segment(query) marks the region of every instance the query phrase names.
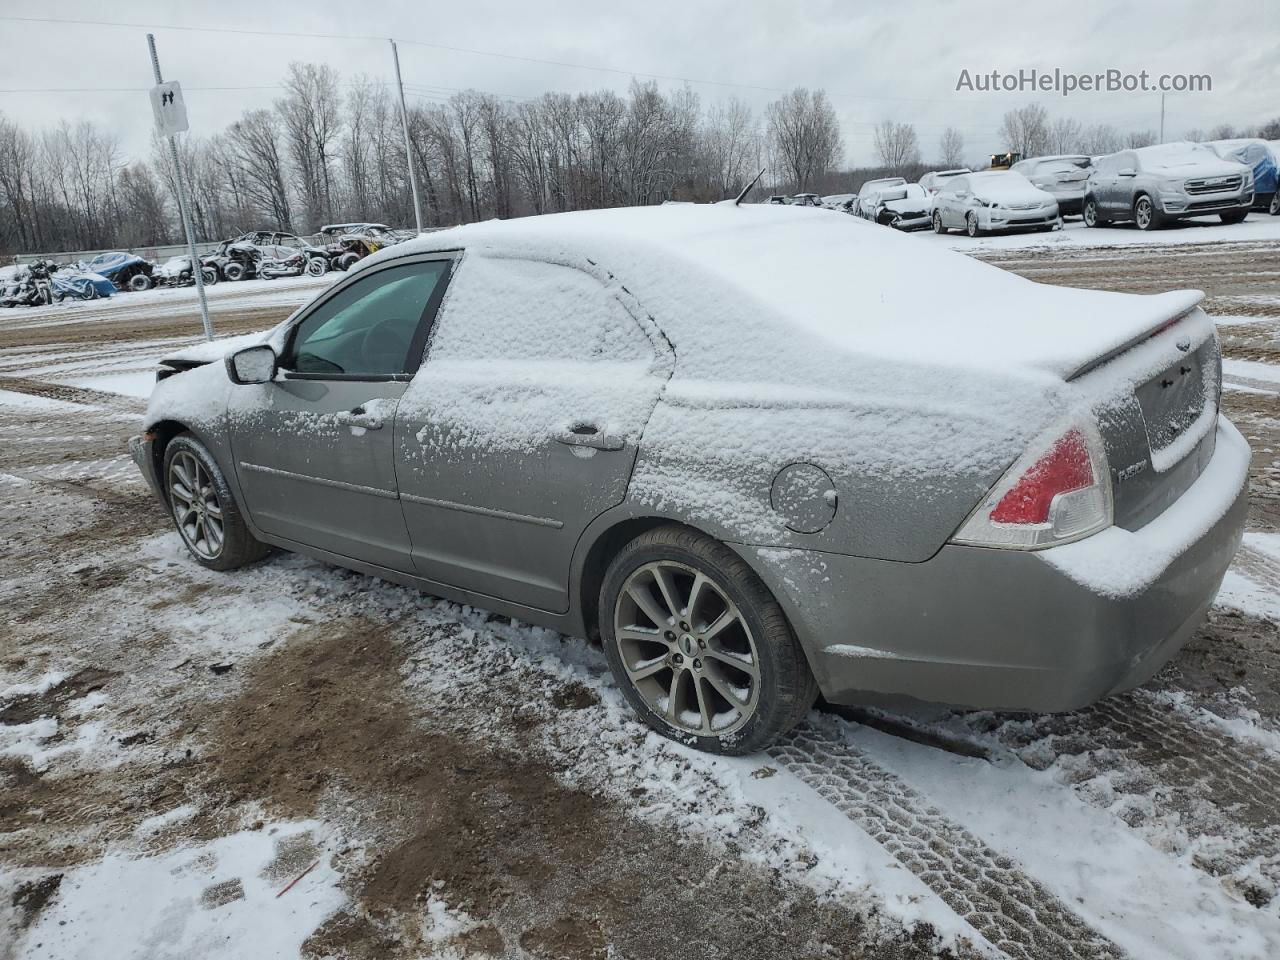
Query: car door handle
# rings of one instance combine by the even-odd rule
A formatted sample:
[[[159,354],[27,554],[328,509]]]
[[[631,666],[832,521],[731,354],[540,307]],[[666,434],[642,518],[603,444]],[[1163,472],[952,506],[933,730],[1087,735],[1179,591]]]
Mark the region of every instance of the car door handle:
[[[335,415],[335,419],[338,424],[343,426],[358,427],[368,430],[377,430],[383,428],[384,422],[382,417],[368,413],[364,406],[357,406],[350,411],[340,412]]]
[[[552,435],[556,441],[571,446],[588,447],[601,450],[620,450],[624,445],[622,439],[610,435],[597,424],[584,421],[579,421],[565,426]]]

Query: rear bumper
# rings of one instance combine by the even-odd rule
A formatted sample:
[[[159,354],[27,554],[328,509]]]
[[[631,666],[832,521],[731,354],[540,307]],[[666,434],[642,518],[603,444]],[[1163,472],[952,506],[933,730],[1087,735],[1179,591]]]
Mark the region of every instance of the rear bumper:
[[[132,436],[128,442],[128,448],[130,455],[146,480],[153,493],[163,504],[165,500],[157,473],[154,454],[154,440],[150,434]]]
[[[1201,622],[1239,545],[1247,510],[1246,479],[1250,453],[1247,442],[1227,421],[1219,420],[1216,454],[1198,481],[1160,517],[1133,533],[1115,527],[1077,543],[1035,552],[948,545],[925,563],[897,563],[798,550],[742,550],[782,603],[804,647],[824,695],[836,703],[863,703],[905,698],[968,708],[1044,711],[1071,710],[1145,682],[1179,650]]]

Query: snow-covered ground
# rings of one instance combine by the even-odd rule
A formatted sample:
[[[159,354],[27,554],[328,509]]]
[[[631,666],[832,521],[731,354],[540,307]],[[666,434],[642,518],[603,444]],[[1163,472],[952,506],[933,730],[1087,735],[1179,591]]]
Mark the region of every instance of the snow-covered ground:
[[[1198,218],[1178,223],[1154,232],[1140,231],[1131,223],[1088,229],[1078,217],[1066,218],[1063,229],[1045,233],[1029,232],[994,233],[974,239],[955,231],[946,235],[937,235],[930,231],[921,231],[911,234],[926,243],[939,244],[964,252],[1016,250],[1033,248],[1078,249],[1097,247],[1156,246],[1212,243],[1280,243],[1280,217],[1272,217],[1264,213],[1252,212],[1243,223],[1226,225],[1217,218]]]
[[[1086,711],[1053,717],[927,711],[912,715],[815,713],[768,755],[731,760],[693,753],[655,736],[631,716],[598,650],[585,643],[288,554],[230,575],[193,565],[122,451],[162,355],[200,339],[190,289],[121,296],[76,319],[77,305],[0,313],[0,518],[8,560],[0,592],[0,800],[0,958],[389,956],[394,957],[922,956],[945,950],[962,957],[1264,960],[1280,950],[1280,374],[1280,291],[1188,260],[1184,274],[1155,282],[1202,288],[1238,307],[1218,318],[1227,356],[1225,407],[1254,449],[1251,526],[1207,626],[1152,684]],[[316,281],[215,287],[227,334],[276,321],[319,287]]]

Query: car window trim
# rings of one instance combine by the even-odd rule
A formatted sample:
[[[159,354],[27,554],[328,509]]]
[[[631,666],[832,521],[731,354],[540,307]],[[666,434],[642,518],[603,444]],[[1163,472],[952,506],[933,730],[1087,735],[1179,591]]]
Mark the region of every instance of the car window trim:
[[[395,374],[341,374],[322,372],[302,372],[281,368],[281,374],[285,379],[298,380],[374,382],[409,381],[421,366],[429,333],[433,326],[446,290],[450,284],[462,249],[416,253],[390,259],[371,270],[361,270],[358,275],[341,280],[290,323],[281,356],[282,365],[290,357],[298,330],[305,321],[333,298],[349,287],[386,270],[416,263],[447,260],[451,263],[429,297],[409,345],[406,357],[406,371]]]

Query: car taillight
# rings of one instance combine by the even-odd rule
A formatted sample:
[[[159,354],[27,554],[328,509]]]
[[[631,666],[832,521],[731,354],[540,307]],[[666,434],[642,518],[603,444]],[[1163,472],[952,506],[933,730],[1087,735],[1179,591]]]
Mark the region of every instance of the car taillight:
[[[1077,424],[1048,433],[1048,439],[1034,444],[1006,473],[953,537],[954,542],[987,546],[1033,549],[1079,539],[1112,524],[1112,501],[1108,466],[1102,440],[1091,426]]]

